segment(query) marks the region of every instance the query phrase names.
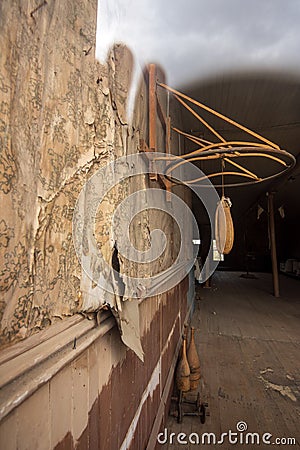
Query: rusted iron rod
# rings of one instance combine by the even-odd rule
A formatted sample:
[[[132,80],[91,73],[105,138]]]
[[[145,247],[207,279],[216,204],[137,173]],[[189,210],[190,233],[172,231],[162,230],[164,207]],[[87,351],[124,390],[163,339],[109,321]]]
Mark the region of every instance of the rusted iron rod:
[[[188,110],[201,122],[217,137],[223,142],[226,142],[226,140],[210,125],[199,115],[188,105],[177,95],[175,95],[175,98]]]
[[[163,83],[158,83],[158,85],[171,92],[176,96],[178,96],[187,100],[203,109],[220,118],[251,135],[268,144],[273,148],[280,149],[280,147],[271,141],[265,138],[257,133],[253,131],[233,120],[220,113],[205,105],[178,91]]]

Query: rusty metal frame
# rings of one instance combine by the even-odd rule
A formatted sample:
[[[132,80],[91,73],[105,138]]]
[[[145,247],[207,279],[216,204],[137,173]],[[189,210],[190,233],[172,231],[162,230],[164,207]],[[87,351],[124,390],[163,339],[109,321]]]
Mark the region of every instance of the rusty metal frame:
[[[275,178],[292,169],[296,163],[295,157],[290,153],[282,149],[276,144],[250,129],[205,105],[194,99],[163,83],[157,82],[158,86],[173,94],[174,98],[195,117],[220,141],[216,142],[210,142],[184,132],[175,128],[173,130],[195,143],[200,147],[198,149],[182,156],[183,160],[178,163],[174,162],[175,157],[169,156],[157,158],[157,160],[161,159],[169,160],[169,164],[166,169],[165,175],[168,180],[172,181],[171,172],[179,166],[188,162],[221,158],[223,162],[227,162],[237,168],[240,172],[217,172],[207,175],[195,180],[186,180],[186,183],[195,183],[207,179],[215,177],[222,176],[222,184],[215,184],[215,187],[238,187],[257,183]],[[186,101],[216,116],[260,141],[261,142],[241,141],[228,141],[219,133],[200,115],[189,105]],[[284,166],[284,170],[279,170],[273,175],[264,177],[260,177],[246,168],[232,160],[233,157],[255,156],[262,157],[273,160]],[[223,180],[224,175],[235,175],[241,177],[246,177],[252,181],[226,184]]]

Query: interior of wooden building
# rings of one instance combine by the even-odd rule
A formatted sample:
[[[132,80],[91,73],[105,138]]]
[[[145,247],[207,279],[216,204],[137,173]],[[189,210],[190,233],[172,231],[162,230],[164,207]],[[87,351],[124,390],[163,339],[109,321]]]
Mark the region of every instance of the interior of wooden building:
[[[225,187],[225,195],[231,198],[231,211],[234,227],[234,243],[230,253],[225,256],[208,282],[196,285],[195,309],[191,322],[195,330],[196,342],[200,361],[201,381],[198,390],[186,395],[187,402],[178,403],[178,393],[174,389],[170,407],[170,416],[161,429],[160,441],[167,449],[178,448],[183,444],[192,449],[197,443],[206,449],[227,442],[228,448],[234,448],[237,441],[222,436],[222,432],[237,432],[241,430],[260,434],[250,442],[253,448],[267,448],[268,444],[299,445],[298,423],[299,419],[299,272],[298,267],[299,237],[297,232],[300,214],[298,196],[300,179],[298,142],[300,129],[298,121],[300,86],[297,77],[281,73],[260,73],[238,73],[213,79],[186,89],[185,93],[275,142],[293,154],[296,160],[294,168],[285,175],[249,186]],[[219,121],[211,114],[204,113],[205,119],[227,140],[243,140],[244,132],[229,124]],[[202,125],[197,118],[186,112],[184,119],[186,131],[209,141],[212,137],[212,132]],[[201,202],[194,196],[193,208],[203,237],[209,235],[209,219]],[[272,265],[270,214],[274,215],[274,235],[277,261]],[[253,171],[261,169],[263,173],[268,173],[269,160],[260,160],[246,166]],[[203,170],[208,167],[211,172],[219,172],[221,166],[219,161],[210,163],[210,168],[201,161]],[[201,408],[197,401],[197,391],[208,413],[201,417]],[[206,255],[208,242],[204,242],[199,251],[200,256]],[[271,439],[262,442],[262,436],[268,429]],[[270,210],[270,193],[273,204]],[[219,188],[220,197],[223,191]]]
[[[129,121],[127,107],[134,65],[132,52],[123,44],[115,44],[102,64],[95,60],[97,0],[49,2],[17,1],[0,4],[0,139],[0,199],[1,203],[0,234],[0,448],[4,450],[53,450],[74,449],[107,450],[178,449],[184,447],[264,448],[269,444],[299,446],[300,400],[300,237],[299,232],[300,210],[300,77],[296,73],[264,71],[233,72],[211,77],[176,89],[168,85],[163,69],[152,62],[144,68],[136,92],[133,116]]]
[[[247,263],[252,271],[271,271],[271,261],[269,257],[269,246],[267,221],[268,213],[268,193],[274,193],[274,219],[276,223],[276,244],[278,263],[284,263],[289,259],[297,259],[299,251],[299,239],[296,232],[299,215],[299,203],[298,199],[299,185],[299,153],[297,145],[299,134],[298,112],[299,108],[299,80],[294,74],[268,72],[264,73],[253,73],[237,73],[207,81],[198,86],[189,87],[188,94],[229,117],[238,121],[249,128],[268,138],[293,154],[297,162],[292,171],[283,176],[250,186],[243,186],[236,188],[227,188],[225,194],[231,198],[233,204],[231,210],[236,232],[235,237],[235,245],[225,261],[220,263],[220,268],[224,267],[230,270],[246,270]],[[209,117],[210,123],[227,139],[242,140],[245,135],[242,131],[227,123],[219,121],[211,115],[207,114],[203,117]],[[186,129],[197,131],[208,139],[211,139],[211,132],[198,124],[196,119],[190,114],[185,114],[185,121]],[[261,174],[268,175],[269,160],[260,159],[247,165],[251,170],[255,166],[261,170]],[[201,223],[204,215],[200,213],[197,220]],[[199,210],[199,206],[195,204],[195,214]],[[288,268],[288,272],[295,272],[295,270]]]

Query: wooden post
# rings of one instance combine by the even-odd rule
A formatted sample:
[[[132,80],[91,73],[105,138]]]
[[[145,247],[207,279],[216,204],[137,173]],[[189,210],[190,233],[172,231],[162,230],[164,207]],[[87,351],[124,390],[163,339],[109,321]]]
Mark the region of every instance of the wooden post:
[[[268,219],[269,231],[271,251],[272,268],[273,276],[273,281],[274,297],[280,297],[279,289],[279,285],[278,266],[277,262],[276,241],[275,231],[274,210],[274,194],[275,193],[271,192],[267,194],[268,196]]]
[[[149,148],[150,152],[156,152],[156,126],[157,108],[156,85],[156,64],[149,64],[149,122]],[[150,174],[150,180],[157,180],[157,174],[152,173],[154,174]]]
[[[149,67],[149,147],[151,152],[156,152],[156,114],[157,110],[156,87],[156,68],[155,64],[150,64]]]

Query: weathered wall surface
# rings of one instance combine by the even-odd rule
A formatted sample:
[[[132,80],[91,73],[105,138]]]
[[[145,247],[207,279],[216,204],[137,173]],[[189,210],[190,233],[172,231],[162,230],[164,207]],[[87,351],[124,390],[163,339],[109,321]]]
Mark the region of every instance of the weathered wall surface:
[[[29,1],[1,2],[1,56],[0,117],[1,121],[0,186],[0,199],[2,207],[0,251],[2,262],[0,276],[1,304],[1,346],[21,337],[22,338],[64,316],[73,314],[81,310],[83,301],[80,287],[81,272],[72,241],[72,216],[76,200],[85,181],[103,164],[127,152],[137,142],[130,134],[126,119],[126,102],[129,85],[132,62],[130,53],[122,47],[116,47],[111,53],[106,65],[100,65],[94,61],[96,14],[96,1],[77,2]],[[105,216],[98,222],[98,229],[104,243],[109,239]],[[118,192],[110,200],[110,210],[119,201]],[[106,216],[112,212],[107,209]],[[127,194],[123,187],[122,194]]]
[[[145,353],[144,363],[130,350],[126,349],[120,339],[117,327],[97,340],[86,350],[40,388],[0,422],[0,447],[6,450],[59,449],[107,450],[128,449],[139,450],[147,447],[150,433],[157,417],[163,418],[166,398],[162,400],[169,373],[173,379],[172,365],[177,344],[180,338],[187,308],[186,295],[188,283],[187,277],[181,284],[166,294],[146,300],[140,304],[142,343]]]
[[[72,217],[77,198],[84,184],[99,168],[120,156],[137,152],[141,138],[147,139],[147,91],[143,80],[136,100],[135,115],[131,126],[127,124],[126,108],[132,65],[131,53],[124,46],[115,46],[103,66],[94,60],[96,15],[96,0],[74,1],[13,0],[0,2],[0,198],[1,206],[0,233],[0,345],[3,349],[38,332],[43,333],[65,317],[88,310],[94,312],[105,303],[105,298],[95,299],[92,282],[86,290],[82,270],[74,250],[72,235]],[[163,417],[164,405],[162,399],[187,311],[187,278],[169,292],[141,301],[126,301],[120,311],[116,298],[114,307],[124,342],[136,351],[128,350],[121,341],[117,328],[97,340],[78,357],[48,380],[34,393],[21,399],[13,392],[19,405],[0,421],[0,447],[7,449],[80,448],[89,449],[145,448],[159,408]],[[176,257],[180,242],[174,222],[166,214],[145,212],[137,217],[131,228],[132,241],[140,251],[149,248],[151,229],[162,228],[169,239],[167,250],[151,268],[144,266],[144,272],[150,275],[168,266]],[[112,212],[121,200],[137,188],[159,187],[159,182],[150,182],[146,176],[126,182],[112,191],[100,207],[97,216],[96,234],[99,246],[108,262],[113,254],[110,226]],[[120,273],[135,273],[135,266],[119,255]],[[176,192],[189,203],[189,193],[177,187]],[[134,317],[133,329],[128,324],[128,316]],[[10,384],[3,387],[10,396]],[[163,139],[159,136],[158,145],[163,147]],[[144,352],[144,364],[139,360]],[[30,377],[30,371],[22,376]]]
[[[79,290],[80,273],[71,238],[72,209],[86,175],[101,154],[106,159],[114,143],[114,114],[109,94],[108,71],[113,72],[113,62],[109,68],[95,64],[94,58],[96,2],[62,2],[14,1],[1,3],[1,57],[1,129],[0,190],[2,210],[1,227],[1,259],[4,263],[1,268],[0,279],[1,299],[1,343],[4,344],[46,326],[57,316],[72,314],[80,309]]]

